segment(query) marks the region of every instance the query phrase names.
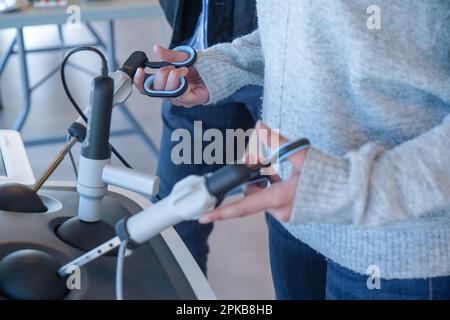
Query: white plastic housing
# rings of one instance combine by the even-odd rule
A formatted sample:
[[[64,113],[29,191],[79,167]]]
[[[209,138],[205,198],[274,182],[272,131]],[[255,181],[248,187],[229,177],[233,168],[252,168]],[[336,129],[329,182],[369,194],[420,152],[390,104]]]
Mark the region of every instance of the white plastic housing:
[[[114,81],[114,95],[113,106],[124,103],[129,97],[132,93],[133,86],[133,82],[131,78],[125,73],[119,70],[109,74],[109,75]]]
[[[119,167],[108,164],[103,170],[103,180],[106,184],[113,185],[119,187],[145,195],[154,196],[158,194],[159,190],[159,177],[150,175],[142,173],[128,168],[123,167]]]
[[[104,167],[110,163],[110,159],[102,160],[93,160],[81,156],[80,158],[78,178],[77,189],[80,197],[79,204],[78,216],[82,221],[89,222],[95,222],[101,220],[103,198],[106,194],[107,190],[107,186],[102,177]]]
[[[136,243],[140,244],[155,236],[169,227],[186,220],[197,220],[204,214],[212,210],[217,202],[216,198],[210,194],[206,187],[205,178],[201,176],[189,176],[175,185],[170,195],[151,207],[129,218],[126,225],[130,238]]]

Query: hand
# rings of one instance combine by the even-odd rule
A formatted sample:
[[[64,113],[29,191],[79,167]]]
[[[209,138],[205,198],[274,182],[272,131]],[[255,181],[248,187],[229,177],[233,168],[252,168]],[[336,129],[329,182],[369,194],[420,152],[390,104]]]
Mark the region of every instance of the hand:
[[[205,84],[197,71],[194,67],[176,69],[175,67],[171,66],[161,68],[157,71],[153,87],[156,90],[175,90],[180,86],[180,77],[185,77],[188,82],[188,86],[186,92],[180,97],[168,99],[172,102],[171,103],[178,106],[191,107],[204,104],[209,101],[209,93]],[[184,61],[188,59],[189,57],[187,53],[169,50],[158,45],[154,45],[153,49],[155,53],[162,61],[171,62]],[[143,95],[144,93],[144,85],[145,73],[143,68],[138,69],[134,78],[134,84]]]
[[[290,156],[288,160],[292,163],[293,167],[291,175],[287,180],[281,181],[278,176],[272,177],[271,182],[271,186],[267,188],[261,186],[253,185],[246,189],[244,198],[225,206],[216,209],[210,213],[202,217],[199,222],[204,224],[226,219],[241,217],[258,213],[264,211],[270,213],[277,219],[286,223],[290,219],[294,200],[299,182],[302,168],[307,154],[307,150],[302,150]],[[270,135],[279,135],[275,131],[271,131],[264,123],[258,122],[256,129],[258,136],[263,143],[270,147],[270,141],[277,141],[272,139]],[[285,137],[279,136],[280,145],[288,141]],[[267,134],[259,134],[262,129],[270,131],[269,137]]]

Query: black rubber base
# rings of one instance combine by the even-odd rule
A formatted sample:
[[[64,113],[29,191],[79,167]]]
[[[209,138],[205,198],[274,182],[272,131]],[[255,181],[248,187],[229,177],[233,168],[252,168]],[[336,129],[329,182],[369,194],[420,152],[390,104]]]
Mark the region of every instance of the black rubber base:
[[[14,252],[6,256],[0,262],[0,294],[8,299],[21,300],[56,300],[63,299],[69,292],[66,283],[66,277],[62,278],[58,276],[57,272],[61,265],[49,254],[39,250],[26,249]]]
[[[38,194],[28,187],[20,184],[5,184],[0,186],[0,210],[5,211],[15,212],[22,213],[42,213],[48,210],[41,199]]]
[[[56,233],[59,238],[71,246],[83,251],[89,251],[109,240],[116,236],[115,229],[108,223],[102,220],[92,223],[81,221],[77,216],[64,222],[56,229]],[[106,255],[116,255],[117,250],[115,250]]]

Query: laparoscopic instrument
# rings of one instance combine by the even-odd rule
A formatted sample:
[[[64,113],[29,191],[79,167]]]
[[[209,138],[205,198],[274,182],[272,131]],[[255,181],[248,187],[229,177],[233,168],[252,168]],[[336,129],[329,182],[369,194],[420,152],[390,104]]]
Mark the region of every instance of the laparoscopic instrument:
[[[118,247],[123,241],[127,241],[130,248],[135,248],[167,228],[185,220],[196,220],[216,207],[228,192],[247,182],[260,177],[260,170],[271,165],[282,162],[292,154],[308,147],[310,142],[304,138],[283,144],[273,155],[270,160],[257,165],[236,164],[228,165],[213,173],[202,176],[190,176],[182,180],[175,185],[170,195],[152,206],[133,216],[120,220],[116,225],[117,236],[71,262],[59,269],[58,273],[62,276],[66,274],[67,270],[73,266],[80,267]]]

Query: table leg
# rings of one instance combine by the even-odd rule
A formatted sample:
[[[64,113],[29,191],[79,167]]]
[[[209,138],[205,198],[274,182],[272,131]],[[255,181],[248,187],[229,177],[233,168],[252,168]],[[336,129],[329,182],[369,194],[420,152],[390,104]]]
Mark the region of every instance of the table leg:
[[[117,69],[116,54],[115,32],[114,27],[114,21],[108,21],[108,30],[107,47],[106,49],[107,51],[109,67],[110,71],[114,71]]]
[[[28,73],[28,67],[26,57],[26,52],[24,38],[23,28],[17,28],[17,37],[18,53],[20,65],[21,73],[22,86],[24,90],[24,100],[23,104],[22,109],[19,115],[16,119],[12,128],[15,130],[20,131],[23,127],[29,113],[31,104],[31,93],[29,80]]]
[[[4,71],[4,67],[5,68],[10,57],[13,53],[15,44],[16,44],[17,36],[15,35],[8,44],[5,51],[1,57],[0,58],[0,74]]]
[[[147,146],[150,151],[155,158],[157,158],[159,153],[158,149],[151,139],[146,133],[142,126],[139,123],[136,119],[127,108],[125,105],[119,105],[118,107],[121,112],[128,122],[129,122],[136,134],[138,134],[143,141]]]
[[[0,58],[0,78],[1,80],[1,75],[3,72],[11,55],[13,54],[14,47],[16,43],[16,36],[14,36],[8,44],[5,51],[1,57]],[[0,91],[0,111],[3,110],[3,105],[1,95],[1,89]]]
[[[89,22],[86,22],[85,24],[91,34],[96,40],[96,45],[94,46],[100,46],[106,49],[107,47],[102,39],[98,33],[94,28]]]
[[[64,57],[65,51],[65,43],[64,34],[62,29],[62,25],[58,24],[57,27],[59,42],[60,42],[61,52],[62,57]]]

